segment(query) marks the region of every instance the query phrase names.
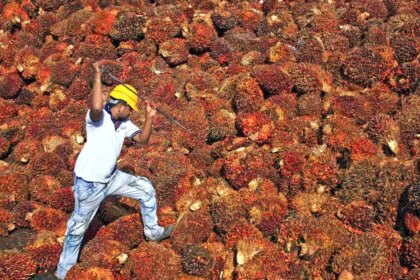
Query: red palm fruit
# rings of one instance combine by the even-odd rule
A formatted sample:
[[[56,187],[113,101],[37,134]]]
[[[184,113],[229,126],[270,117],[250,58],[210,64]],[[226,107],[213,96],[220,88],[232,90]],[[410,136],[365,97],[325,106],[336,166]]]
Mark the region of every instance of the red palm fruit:
[[[13,250],[5,250],[0,252],[0,257],[2,260],[0,263],[0,278],[5,279],[27,279],[36,273],[36,265],[29,253],[22,252],[15,249]]]
[[[211,217],[206,207],[193,212],[188,212],[182,215],[178,221],[173,234],[171,237],[170,241],[174,250],[175,250],[179,253],[186,244],[198,245],[199,244],[207,241],[213,229],[213,222]]]
[[[73,280],[83,279],[90,280],[100,279],[107,280],[112,280],[116,279],[113,274],[111,270],[105,268],[101,268],[96,266],[91,266],[90,264],[86,264],[80,263],[81,264],[77,264],[71,268],[68,272],[66,276],[66,279]]]
[[[343,222],[343,223],[357,230],[364,231],[364,232],[371,231],[374,225],[375,219],[375,214],[374,208],[367,204],[362,201],[353,202],[348,205],[344,209],[340,209],[337,213],[337,215]]]
[[[249,113],[254,112],[259,110],[263,104],[264,100],[264,96],[263,93],[259,87],[257,81],[251,77],[247,77],[238,83],[236,87],[236,91],[233,98],[232,103],[237,113],[240,112],[245,113]]]
[[[406,266],[411,269],[418,269],[420,265],[420,237],[418,234],[411,237],[407,237],[403,242],[403,244],[401,248],[401,252],[400,254],[402,262],[403,265]]]
[[[34,156],[30,163],[30,171],[31,171],[33,175],[54,175],[59,173],[62,169],[66,169],[66,165],[64,161],[57,155],[53,153],[48,153],[40,152]]]
[[[227,233],[223,237],[224,244],[226,245],[227,249],[233,249],[240,240],[247,240],[262,239],[263,237],[262,233],[253,225],[244,218],[239,218],[238,220],[234,221],[229,225],[227,225]]]
[[[205,115],[205,110],[203,106],[197,102],[189,103],[188,107],[178,111],[173,115],[177,121],[189,129],[190,133],[186,133],[186,131],[181,128],[177,127],[173,127],[172,140],[172,144],[175,148],[180,149],[184,148],[190,151],[196,148],[202,148],[206,143],[208,135],[209,129],[209,125]],[[175,126],[172,123],[171,126]],[[168,112],[169,110],[165,111]]]
[[[210,53],[214,59],[218,61],[222,66],[226,65],[230,63],[235,59],[235,55],[233,51],[233,49],[230,45],[225,39],[221,38],[216,38],[210,46]]]
[[[72,60],[68,59],[63,59],[51,65],[51,82],[55,84],[61,85],[67,88],[70,86],[75,77],[79,75],[80,66],[74,63]]]
[[[187,42],[188,46],[191,51],[199,53],[208,50],[216,38],[217,35],[215,31],[213,26],[202,23],[195,22],[190,25],[190,32],[187,36]]]
[[[73,81],[69,88],[68,87],[67,93],[69,97],[75,100],[83,100],[87,99],[88,95],[89,95],[90,91],[89,81],[84,78],[76,77]]]
[[[128,279],[132,278],[153,279],[155,280],[160,279],[176,279],[178,274],[181,272],[181,262],[180,258],[173,250],[155,242],[148,243],[143,243],[137,248],[131,251],[130,251],[128,260],[121,272],[122,276]]]
[[[317,150],[312,151],[314,152],[309,156],[307,163],[304,168],[304,180],[309,182],[304,184],[304,187],[307,188],[311,187],[315,190],[321,185],[323,186],[325,191],[336,186],[338,182],[338,167],[336,160],[336,156],[325,146]]]
[[[398,104],[399,100],[398,95],[392,92],[388,86],[382,83],[377,83],[371,88],[362,89],[362,93],[366,98],[370,105],[372,112],[380,112],[384,114],[388,114],[393,115],[398,109]]]
[[[106,59],[111,60],[117,58],[117,55],[114,47],[110,39],[103,36],[97,35],[90,35],[86,37],[85,41],[79,44],[79,48],[75,50],[75,56],[81,56],[90,58],[96,61],[97,60]]]
[[[287,208],[287,201],[285,197],[277,196],[269,196],[258,200],[254,203],[249,211],[249,216],[250,222],[256,226],[265,236],[273,236],[281,225],[288,211]]]
[[[25,218],[29,220],[32,228],[38,231],[43,230],[51,231],[60,236],[64,235],[66,230],[66,223],[68,219],[68,215],[61,211],[53,208],[47,207],[41,207],[36,209]]]
[[[99,11],[96,12],[89,20],[89,24],[92,25],[92,29],[96,34],[103,35],[107,35],[111,30],[116,19],[116,16],[118,12],[118,9],[114,8],[106,8],[106,9]]]
[[[376,82],[379,82],[384,80],[388,74],[389,66],[389,62],[385,60],[381,53],[379,51],[372,48],[362,47],[364,48],[355,48],[349,53],[345,59],[344,64],[344,74],[350,81],[362,86],[370,86]]]
[[[356,201],[363,200],[371,204],[375,203],[378,199],[381,194],[379,190],[378,191],[376,185],[377,179],[378,169],[375,161],[369,160],[363,160],[365,161],[356,162],[351,165],[342,175],[341,180],[341,188],[336,191],[335,193],[340,200],[345,204],[351,203],[352,201]]]
[[[378,147],[372,142],[368,139],[366,138],[359,138],[354,140],[349,149],[351,154],[351,159],[355,161],[362,161],[366,159],[373,159],[376,155],[378,151]]]
[[[323,193],[310,193],[300,192],[295,195],[292,199],[290,203],[290,208],[297,211],[302,215],[310,216],[312,214],[322,214],[327,206],[328,203],[330,203],[328,195]]]
[[[9,120],[13,118],[17,115],[17,108],[16,106],[12,106],[12,104],[7,101],[3,99],[1,100],[0,101],[0,109],[3,113],[0,117],[0,122],[3,123],[7,120]]]
[[[39,269],[46,270],[50,270],[55,269],[58,263],[62,248],[57,240],[56,234],[52,232],[46,231],[38,231],[31,239],[25,249],[32,257]]]
[[[247,210],[243,204],[242,199],[239,193],[235,192],[230,189],[226,187],[219,186],[217,189],[218,196],[214,197],[210,205],[210,212],[213,222],[215,226],[215,231],[221,235],[225,235],[230,227],[237,221],[242,218],[245,218]]]
[[[351,145],[358,139],[363,132],[361,127],[356,125],[356,121],[354,119],[346,117],[336,114],[327,117],[325,123],[323,127],[323,142],[327,144],[330,149],[335,152],[340,152],[346,149],[350,149]]]
[[[28,79],[34,78],[37,75],[40,68],[39,66],[40,60],[40,51],[37,49],[33,47],[26,47],[18,51],[15,57],[15,65],[18,70],[22,74],[23,78]]]
[[[14,224],[14,214],[11,212],[7,210],[3,209],[0,208],[0,236],[8,236],[9,231],[12,231],[16,227]]]
[[[398,210],[400,206],[402,197],[407,185],[415,182],[415,172],[413,164],[410,162],[406,162],[396,161],[391,158],[390,159],[381,161],[378,168],[377,181],[377,189],[381,194],[378,200],[373,204],[376,212],[376,219],[381,223],[389,226],[394,225],[401,214]],[[408,207],[407,210],[411,210]]]
[[[239,128],[243,134],[253,141],[258,144],[262,144],[266,143],[270,141],[271,136],[274,126],[270,119],[266,114],[259,112],[253,113],[240,113],[237,117],[236,123]]]
[[[383,114],[378,114],[370,120],[367,128],[367,132],[371,140],[381,145],[389,147],[389,148],[394,154],[398,154],[398,143],[400,139],[400,130],[398,125],[391,116]]]
[[[394,262],[399,260],[394,253],[393,249],[383,243],[382,240],[377,237],[370,234],[364,234],[362,235],[351,235],[347,242],[340,247],[332,256],[331,267],[334,273],[339,273],[345,269],[348,269],[351,273],[357,277],[363,278],[376,277],[377,275],[386,274],[389,267]]]
[[[117,14],[111,30],[110,29],[109,35],[113,40],[121,41],[136,40],[143,36],[143,32],[142,27],[143,27],[144,19],[133,12],[127,11],[122,11]]]
[[[257,65],[253,67],[251,74],[257,81],[264,93],[269,96],[287,93],[292,89],[292,83],[288,75],[285,74],[279,66],[275,65]]]
[[[24,85],[22,80],[17,73],[12,73],[4,75],[0,78],[0,97],[7,99],[14,98],[17,96],[20,90],[23,86]]]
[[[120,218],[108,225],[104,227],[102,227],[96,235],[94,239],[103,240],[110,239],[121,242],[124,245],[130,248],[134,248],[143,241],[144,237],[143,227],[140,215],[137,213],[129,215]]]
[[[88,27],[85,23],[89,20],[93,13],[90,9],[82,9],[75,12],[66,18],[58,22],[51,26],[50,30],[52,35],[59,36],[57,37],[70,36],[73,40],[78,41],[84,39],[88,34],[89,36],[90,31]]]
[[[189,53],[187,47],[186,40],[177,38],[173,38],[166,41],[160,44],[159,48],[159,52],[164,58],[167,63],[171,66],[176,66],[187,61]]]
[[[241,147],[227,156],[224,160],[223,171],[223,175],[232,187],[237,190],[248,186],[250,182],[258,177],[272,180],[274,183],[278,182],[278,175],[273,166],[273,160],[268,152],[256,146],[245,147]]]
[[[72,187],[64,187],[54,191],[49,198],[49,203],[53,208],[64,211],[68,213],[72,212],[74,209],[74,193],[72,189]]]
[[[420,121],[420,96],[412,95],[402,100],[402,108],[398,115],[398,122],[400,127],[401,135],[403,142],[410,148],[414,146],[415,139],[420,132],[420,129],[418,125]]]
[[[127,209],[119,202],[119,198],[117,197],[107,197],[101,204],[99,208],[99,215],[102,221],[106,224],[112,223],[113,222],[119,218],[125,216],[132,213],[133,212]]]
[[[29,185],[29,189],[31,197],[32,198],[37,201],[44,203],[49,203],[52,193],[58,190],[62,187],[58,180],[56,180],[53,176],[47,175],[42,175],[34,177],[30,182]]]
[[[8,141],[5,137],[1,137],[0,135],[0,159],[3,159],[7,157],[10,151],[10,147],[11,147],[10,141]]]
[[[15,201],[19,202],[27,199],[29,193],[28,184],[28,180],[27,176],[20,171],[16,170],[16,171],[10,170],[6,172],[1,172],[0,177],[0,193],[5,193],[14,196]]]
[[[220,9],[216,8],[212,14],[211,13],[211,18],[213,23],[215,27],[220,33],[224,33],[224,32],[233,28],[238,24],[238,19],[236,14],[235,11],[227,9]]]
[[[337,91],[339,95],[332,98],[332,109],[335,111],[333,112],[343,116],[354,119],[358,123],[364,123],[372,117],[374,112],[372,110],[369,102],[363,95],[355,93],[351,93],[349,96],[345,91],[341,95],[339,90]]]
[[[204,247],[200,245],[194,244],[187,244],[182,247],[181,253],[181,257],[182,267],[184,272],[190,275],[204,277],[209,277],[212,269],[214,265],[214,259],[210,252]]]
[[[157,45],[168,40],[168,39],[176,37],[180,32],[180,27],[174,23],[172,19],[168,18],[163,19],[158,17],[153,17],[146,21],[144,25],[147,29],[144,35],[146,39],[154,41]]]
[[[26,220],[28,213],[32,213],[35,209],[39,207],[39,206],[32,202],[27,200],[23,200],[25,201],[18,202],[13,208],[14,218],[15,225],[19,227],[25,228],[29,228],[30,226],[30,221]]]
[[[81,252],[80,258],[80,262],[89,264],[89,266],[95,266],[108,269],[112,271],[116,271],[121,269],[122,265],[125,261],[126,256],[129,251],[128,247],[117,241],[113,240],[107,240],[93,239],[84,246]]]
[[[409,230],[410,233],[414,235],[419,233],[420,231],[420,217],[414,213],[408,212],[407,214],[406,212],[404,219],[404,223],[405,227]]]

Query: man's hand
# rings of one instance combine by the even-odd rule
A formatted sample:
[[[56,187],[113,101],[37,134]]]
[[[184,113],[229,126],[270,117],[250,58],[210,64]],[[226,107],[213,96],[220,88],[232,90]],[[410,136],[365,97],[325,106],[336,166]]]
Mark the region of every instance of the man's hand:
[[[101,62],[102,61],[97,61],[92,64],[92,65],[95,70],[95,74],[101,74],[100,68]]]
[[[156,107],[155,104],[154,104],[149,101],[145,101],[146,105],[146,118],[152,118],[156,115],[157,111],[155,108]]]

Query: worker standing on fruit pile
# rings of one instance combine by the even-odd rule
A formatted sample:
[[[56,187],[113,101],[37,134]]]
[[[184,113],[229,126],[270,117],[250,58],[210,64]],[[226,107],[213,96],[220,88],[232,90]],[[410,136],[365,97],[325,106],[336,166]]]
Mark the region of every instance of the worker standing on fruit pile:
[[[117,85],[110,93],[108,102],[103,107],[103,97],[101,87],[101,79],[100,62],[96,62],[92,65],[95,70],[95,78],[90,105],[86,118],[86,125],[87,141],[78,157],[75,165],[74,176],[75,209],[67,223],[67,230],[62,252],[55,276],[60,279],[64,279],[69,269],[76,264],[84,234],[103,200],[108,196],[115,195],[130,197],[139,201],[146,240],[151,241],[160,241],[169,237],[173,230],[172,224],[165,228],[158,225],[156,198],[155,191],[151,183],[147,178],[128,174],[117,169],[116,162],[122,148],[124,140],[127,137],[138,143],[147,144],[151,135],[153,118],[156,114],[156,110],[152,104],[146,101],[146,116],[142,131],[128,119],[133,110],[138,112],[138,96],[135,94],[136,90],[130,85]]]

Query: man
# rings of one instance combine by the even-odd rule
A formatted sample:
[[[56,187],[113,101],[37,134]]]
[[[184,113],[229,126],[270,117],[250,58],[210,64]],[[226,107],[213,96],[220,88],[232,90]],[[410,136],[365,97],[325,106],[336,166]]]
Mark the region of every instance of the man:
[[[148,143],[152,130],[152,121],[157,112],[150,103],[146,101],[146,118],[142,131],[128,119],[132,110],[139,112],[137,105],[138,96],[128,89],[135,90],[131,85],[118,85],[109,93],[110,98],[104,109],[101,85],[101,75],[99,62],[95,62],[93,66],[95,70],[95,78],[90,105],[86,118],[86,124],[87,140],[76,162],[74,173],[75,208],[67,224],[67,229],[63,249],[55,276],[60,279],[64,279],[69,269],[76,264],[83,236],[104,198],[111,195],[118,195],[133,198],[139,201],[146,240],[160,241],[169,237],[174,229],[172,225],[165,228],[159,226],[156,211],[156,202],[155,191],[151,183],[147,178],[130,175],[121,171],[116,168],[116,162],[123,145],[124,138],[128,137],[137,142],[144,144]]]

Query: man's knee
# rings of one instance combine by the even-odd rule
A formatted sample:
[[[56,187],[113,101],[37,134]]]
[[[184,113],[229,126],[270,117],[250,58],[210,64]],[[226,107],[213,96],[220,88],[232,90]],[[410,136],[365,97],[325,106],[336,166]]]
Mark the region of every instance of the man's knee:
[[[73,212],[73,213],[69,220],[67,224],[67,230],[66,234],[68,237],[72,236],[71,240],[77,240],[78,238],[82,238],[89,224],[89,215],[84,215],[79,213]]]
[[[137,182],[138,186],[146,193],[149,198],[155,197],[156,195],[156,193],[151,181],[148,179],[144,177],[138,177]]]

